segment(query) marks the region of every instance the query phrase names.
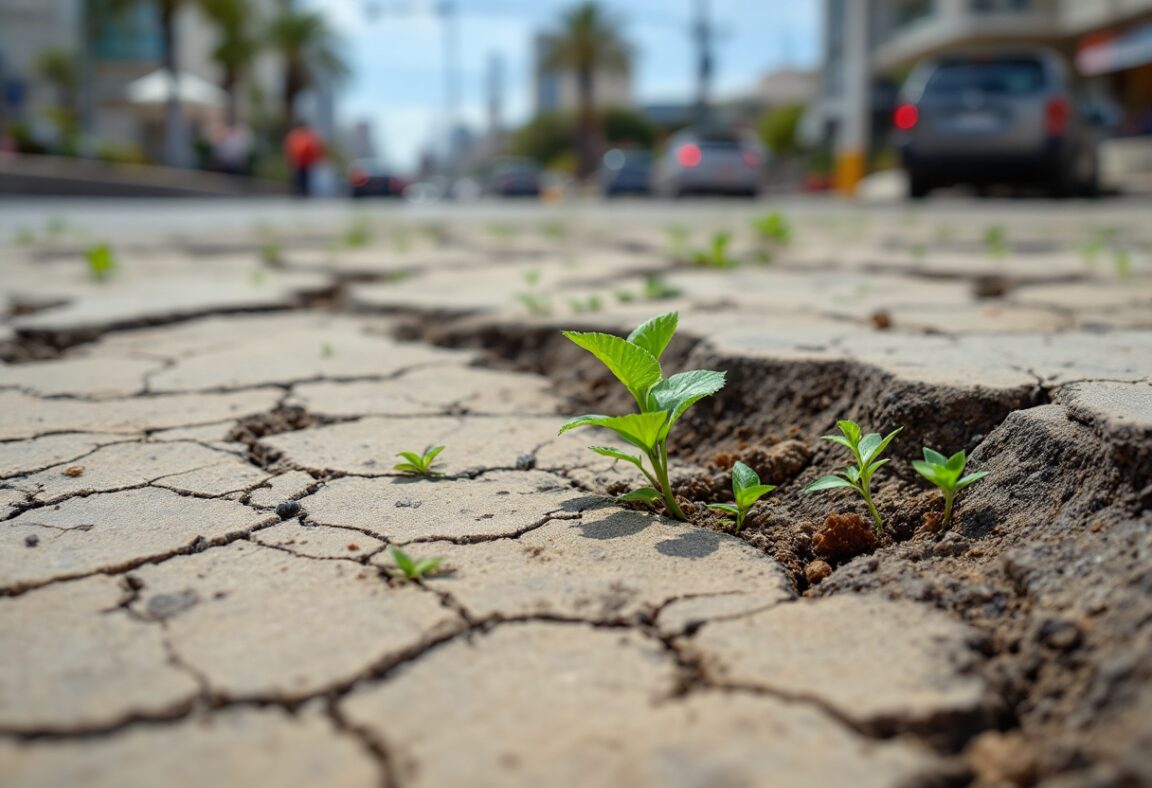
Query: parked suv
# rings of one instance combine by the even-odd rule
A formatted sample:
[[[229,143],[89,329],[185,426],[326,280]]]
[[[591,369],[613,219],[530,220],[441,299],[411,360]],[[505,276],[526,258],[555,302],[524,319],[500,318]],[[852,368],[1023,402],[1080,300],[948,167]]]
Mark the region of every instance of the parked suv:
[[[687,128],[680,131],[671,137],[666,149],[656,163],[653,180],[656,191],[663,197],[677,197],[693,193],[717,193],[756,196],[760,193],[764,158],[763,149],[754,134],[735,131]]]
[[[1095,191],[1097,178],[1096,142],[1093,128],[1079,108],[1070,86],[1067,65],[1056,52],[1040,48],[1023,50],[950,53],[927,59],[915,68],[903,88],[893,119],[899,148],[913,198],[925,197],[933,187],[957,184],[1036,184],[1047,188],[1055,197]]]

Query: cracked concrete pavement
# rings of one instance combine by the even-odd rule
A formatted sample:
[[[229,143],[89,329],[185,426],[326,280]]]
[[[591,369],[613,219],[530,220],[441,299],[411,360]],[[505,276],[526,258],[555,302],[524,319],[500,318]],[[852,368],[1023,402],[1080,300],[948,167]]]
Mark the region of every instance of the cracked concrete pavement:
[[[618,506],[606,492],[633,477],[557,428],[581,400],[606,394],[554,339],[560,326],[623,330],[656,312],[680,309],[684,361],[730,370],[730,388],[715,404],[809,440],[797,473],[824,457],[814,436],[864,395],[873,421],[909,424],[908,433],[942,446],[990,433],[977,456],[989,467],[1015,462],[997,430],[1086,430],[1115,467],[1112,490],[1131,519],[1152,464],[1152,237],[1142,225],[1127,230],[1133,271],[1120,275],[1068,251],[1093,223],[1051,229],[1033,216],[1019,233],[1046,241],[993,260],[976,244],[944,241],[928,220],[815,213],[797,219],[795,243],[773,251],[774,263],[711,271],[678,263],[659,221],[618,224],[565,215],[566,234],[521,228],[513,236],[473,220],[444,231],[383,221],[367,248],[339,249],[339,225],[312,237],[280,227],[283,258],[272,268],[260,262],[261,233],[240,233],[227,253],[210,255],[163,231],[125,244],[119,273],[104,284],[87,280],[78,242],[0,249],[0,297],[8,304],[0,345],[0,773],[6,786],[734,786],[997,784],[969,744],[1013,719],[988,636],[945,604],[892,592],[866,557],[839,567],[825,585],[844,594],[814,595],[756,541]],[[751,260],[761,247],[737,212],[710,212],[690,225],[698,245],[714,230],[736,228],[736,255]],[[436,479],[407,479],[393,470],[395,452],[445,444]],[[390,546],[445,559],[440,574],[408,585],[394,576]],[[1028,514],[1022,503],[972,493],[968,512],[985,506],[1011,528]],[[956,408],[967,427],[933,423],[917,398]],[[1050,511],[1051,518],[1096,516],[1070,492]],[[830,368],[840,390],[818,388]],[[668,290],[651,301],[654,273]],[[956,233],[980,237],[971,219]]]

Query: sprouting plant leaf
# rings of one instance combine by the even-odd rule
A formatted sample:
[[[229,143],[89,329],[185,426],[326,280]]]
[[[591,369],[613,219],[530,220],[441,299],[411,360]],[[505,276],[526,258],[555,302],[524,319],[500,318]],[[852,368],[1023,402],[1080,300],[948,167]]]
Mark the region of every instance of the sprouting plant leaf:
[[[791,242],[793,235],[792,227],[785,217],[778,210],[752,219],[752,227],[761,241],[783,246],[787,245]]]
[[[283,263],[282,252],[279,244],[273,241],[269,241],[262,244],[260,253],[262,263],[268,267],[280,267]]]
[[[666,232],[669,242],[669,254],[674,260],[679,261],[683,260],[687,253],[687,249],[690,237],[690,231],[686,226],[677,224],[667,227]]]
[[[841,435],[825,435],[823,439],[843,446],[851,451],[856,461],[856,465],[848,467],[838,474],[824,476],[811,483],[804,490],[809,493],[844,488],[854,489],[864,499],[877,531],[883,530],[883,521],[873,502],[870,485],[874,473],[889,461],[879,457],[903,428],[899,428],[886,436],[875,433],[863,434],[858,424],[849,420],[841,420],[836,423]]]
[[[547,296],[543,294],[535,292],[530,292],[526,293],[517,293],[515,297],[527,310],[531,314],[535,316],[546,316],[551,314],[551,299]]]
[[[425,449],[423,453],[408,451],[401,451],[395,456],[403,458],[405,462],[394,465],[393,469],[407,475],[424,476],[434,476],[433,464],[440,453],[444,450],[445,446],[439,445]]]
[[[266,273],[260,269],[256,269],[251,272],[250,279],[251,284],[258,287],[265,283],[266,277]]]
[[[654,274],[646,277],[644,283],[644,298],[647,300],[664,300],[678,297],[683,293],[678,288],[670,285],[659,275]]]
[[[398,576],[409,582],[420,581],[437,573],[440,569],[443,561],[441,557],[414,559],[398,547],[392,546],[390,550],[398,572]]]
[[[372,240],[373,235],[370,221],[365,217],[358,217],[353,219],[345,233],[342,240],[344,246],[348,248],[361,248],[370,244]]]
[[[612,373],[632,394],[634,398],[643,410],[648,389],[661,379],[662,373],[659,361],[650,351],[625,339],[604,333],[565,331],[564,336],[582,348],[591,353],[607,367]]]
[[[707,267],[727,268],[739,265],[739,261],[732,258],[728,255],[728,249],[731,239],[731,234],[726,232],[717,232],[712,235],[708,249],[694,251],[690,259],[695,265]]]
[[[329,358],[333,356],[335,352],[332,344],[328,342],[323,342],[321,345],[321,356],[324,358]]]
[[[618,290],[613,294],[618,302],[627,304],[635,301],[635,295],[629,291],[625,290]]]
[[[984,235],[984,243],[989,255],[996,260],[1001,260],[1006,257],[1008,250],[1006,229],[1001,225],[994,225],[987,228]]]
[[[667,443],[670,429],[689,407],[700,399],[717,391],[724,385],[724,373],[703,370],[680,373],[664,380],[659,358],[671,340],[677,327],[678,315],[674,312],[658,316],[642,324],[625,339],[608,334],[565,331],[566,337],[598,358],[632,394],[639,412],[623,416],[587,415],[570,420],[561,427],[560,433],[587,426],[609,429],[626,442],[642,450],[643,456],[638,456],[607,447],[591,447],[596,453],[636,465],[650,482],[651,487],[636,491],[623,500],[644,500],[652,502],[661,497],[669,514],[677,519],[687,520],[672,492],[669,479]],[[651,468],[644,466],[645,458]]]
[[[1130,276],[1132,271],[1131,253],[1126,249],[1115,249],[1113,257],[1114,270],[1117,276],[1121,278],[1126,278]]]
[[[940,489],[944,497],[945,503],[942,523],[945,528],[950,523],[955,495],[959,491],[989,475],[983,471],[963,476],[967,460],[965,452],[962,450],[948,457],[925,446],[923,450],[924,459],[911,461],[912,466],[920,475]]]
[[[735,532],[739,533],[743,528],[747,515],[753,505],[765,495],[776,489],[773,485],[762,484],[759,476],[752,468],[741,461],[737,461],[734,465],[732,471],[734,504],[716,503],[708,505],[710,509],[727,513],[735,516]]]
[[[659,490],[651,487],[644,487],[616,497],[619,502],[640,502],[648,504],[652,504],[661,499],[662,495]]]
[[[94,281],[105,282],[115,273],[118,267],[118,262],[110,246],[106,242],[89,248],[85,253],[86,262],[89,275]]]
[[[539,284],[542,274],[541,269],[530,269],[522,272],[521,276],[524,282],[530,287],[534,287]]]

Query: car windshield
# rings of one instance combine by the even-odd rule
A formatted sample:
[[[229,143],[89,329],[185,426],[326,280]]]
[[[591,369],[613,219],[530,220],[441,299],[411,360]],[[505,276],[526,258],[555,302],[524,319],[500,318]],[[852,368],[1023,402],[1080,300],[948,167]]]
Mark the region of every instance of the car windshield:
[[[1022,96],[1036,93],[1044,89],[1046,80],[1043,66],[1034,59],[1019,58],[982,61],[955,61],[940,63],[925,86],[925,95],[930,97],[951,96],[972,92],[1010,96]]]

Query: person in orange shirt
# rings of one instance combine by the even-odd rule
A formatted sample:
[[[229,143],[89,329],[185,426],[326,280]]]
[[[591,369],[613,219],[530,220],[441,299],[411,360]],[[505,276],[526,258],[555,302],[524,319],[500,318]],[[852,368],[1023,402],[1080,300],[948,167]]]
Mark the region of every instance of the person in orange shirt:
[[[311,174],[313,166],[324,157],[323,143],[317,134],[304,122],[297,122],[284,140],[284,152],[287,162],[293,173],[293,193],[306,198],[311,193]]]

